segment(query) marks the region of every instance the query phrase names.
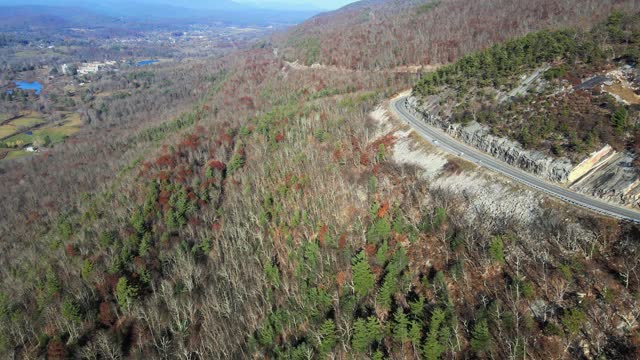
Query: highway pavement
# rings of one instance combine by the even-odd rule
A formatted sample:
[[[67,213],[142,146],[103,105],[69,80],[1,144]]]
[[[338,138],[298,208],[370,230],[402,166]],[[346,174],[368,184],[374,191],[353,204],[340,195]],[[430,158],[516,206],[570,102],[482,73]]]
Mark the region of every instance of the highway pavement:
[[[411,112],[407,110],[406,95],[392,100],[390,104],[391,110],[401,119],[407,123],[422,137],[434,145],[439,147],[448,152],[484,167],[497,172],[536,190],[540,191],[574,205],[608,216],[624,220],[640,223],[640,212],[593,198],[593,197],[575,192],[558,184],[547,181],[495,158],[471,146],[458,141],[441,130],[429,125],[424,121],[413,116]]]

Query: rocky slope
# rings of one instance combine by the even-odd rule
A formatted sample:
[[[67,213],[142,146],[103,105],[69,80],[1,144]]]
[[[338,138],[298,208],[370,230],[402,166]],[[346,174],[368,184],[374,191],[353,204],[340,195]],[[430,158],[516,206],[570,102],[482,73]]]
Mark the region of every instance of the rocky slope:
[[[597,153],[594,156],[584,161],[587,162],[592,158],[600,157],[586,173],[571,183],[570,187],[574,190],[610,201],[638,207],[640,198],[640,181],[636,170],[631,166],[634,156],[627,152],[619,153],[606,146],[602,151]],[[601,156],[598,153],[604,153],[607,155]],[[572,174],[578,172],[574,170]]]
[[[595,152],[575,167],[570,160],[566,158],[555,159],[536,151],[526,150],[517,142],[504,138],[491,135],[487,126],[474,122],[464,125],[452,122],[438,115],[437,106],[434,102],[420,104],[416,97],[411,96],[407,100],[414,115],[421,117],[429,124],[445,131],[463,142],[492,155],[497,158],[550,181],[565,183],[573,190],[619,204],[637,207],[640,199],[640,181],[637,173],[631,165],[634,155],[627,152],[619,153],[614,150],[608,145],[599,151]]]
[[[437,115],[433,110],[436,105],[432,102],[419,104],[417,97],[412,96],[407,99],[414,114],[420,116],[429,124],[443,130],[464,142],[488,153],[501,160],[551,181],[560,182],[566,182],[573,166],[567,158],[552,159],[539,152],[526,150],[517,142],[491,135],[489,130],[486,126],[473,122],[465,126],[451,122]]]

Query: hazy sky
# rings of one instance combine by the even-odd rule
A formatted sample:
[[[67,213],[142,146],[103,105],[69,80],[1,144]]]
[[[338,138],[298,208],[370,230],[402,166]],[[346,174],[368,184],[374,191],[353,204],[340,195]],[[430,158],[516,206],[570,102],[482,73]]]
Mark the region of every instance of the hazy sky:
[[[310,7],[329,10],[336,9],[350,3],[354,2],[356,0],[266,0],[268,1],[260,0],[232,0],[239,3],[244,3],[259,4],[265,6],[265,7],[271,4],[281,5],[290,5],[299,8]]]
[[[281,9],[311,9],[334,10],[356,0],[230,0],[239,3],[257,5],[264,8]],[[0,0],[0,5],[29,5],[33,4],[44,5],[53,5],[84,4],[88,5],[92,2],[99,2],[103,0]],[[201,6],[204,4],[213,4],[225,1],[207,0],[137,0],[139,2],[158,3],[171,4],[177,6],[183,6],[196,5]],[[110,0],[113,2],[124,1],[122,0]],[[136,0],[130,0],[133,2]]]

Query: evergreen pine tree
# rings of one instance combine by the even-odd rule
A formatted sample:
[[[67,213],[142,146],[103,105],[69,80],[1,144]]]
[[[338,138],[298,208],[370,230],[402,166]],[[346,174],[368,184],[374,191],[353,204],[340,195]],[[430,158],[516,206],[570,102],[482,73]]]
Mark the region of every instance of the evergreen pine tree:
[[[129,285],[128,279],[125,277],[120,277],[116,286],[116,298],[120,306],[128,309],[137,296],[138,292],[136,287]]]
[[[365,319],[357,319],[354,323],[354,329],[352,339],[352,347],[354,351],[358,352],[363,353],[367,351],[369,345],[367,327],[367,323]]]
[[[388,219],[385,217],[376,219],[367,233],[367,237],[368,243],[377,244],[381,242],[390,238],[391,232],[391,225]]]
[[[366,296],[374,287],[375,282],[375,278],[371,270],[363,250],[354,259],[352,268],[353,274],[353,280],[355,291],[358,296]]]
[[[390,310],[391,306],[392,298],[393,295],[396,290],[396,281],[392,273],[388,273],[385,277],[382,285],[380,289],[376,298],[376,304],[382,309],[386,311]]]
[[[432,315],[431,320],[429,326],[429,332],[425,343],[423,347],[423,353],[424,357],[428,360],[438,360],[445,349],[444,345],[440,343],[440,328],[445,318],[445,312],[440,309],[435,309]]]
[[[367,330],[369,342],[371,344],[374,342],[381,342],[383,335],[382,326],[378,320],[375,316],[370,316],[367,320]]]
[[[322,354],[325,354],[335,347],[336,343],[335,325],[332,319],[327,319],[322,325],[320,329],[320,333],[321,339],[319,349]]]
[[[491,346],[491,336],[489,331],[488,324],[486,319],[480,319],[475,325],[472,332],[471,346],[474,351],[478,353],[484,353],[489,351]]]
[[[492,259],[493,260],[503,265],[505,261],[504,256],[504,245],[501,236],[497,236],[492,239],[492,240],[490,244],[490,250],[489,248],[490,255]]]
[[[396,311],[394,315],[393,337],[396,341],[400,343],[406,343],[409,339],[409,330],[408,332],[409,321],[403,310],[399,307]]]
[[[410,324],[409,335],[409,339],[414,347],[415,348],[419,346],[422,334],[421,328],[422,328],[419,322],[415,320],[412,320]]]

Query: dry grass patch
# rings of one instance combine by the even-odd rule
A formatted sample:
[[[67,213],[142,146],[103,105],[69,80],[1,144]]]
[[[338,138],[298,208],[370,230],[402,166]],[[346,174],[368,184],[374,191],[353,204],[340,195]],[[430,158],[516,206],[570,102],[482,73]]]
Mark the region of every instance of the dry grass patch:
[[[635,93],[632,89],[620,83],[615,83],[610,86],[603,86],[604,91],[605,91],[618,96],[630,104],[640,104],[640,96]]]
[[[472,163],[459,158],[453,156],[449,156],[447,163],[443,167],[443,171],[445,174],[454,175],[461,174],[459,173],[475,170],[476,166]]]
[[[44,122],[44,120],[42,117],[32,116],[25,116],[16,119],[10,122],[10,124],[15,126],[17,130],[21,127],[27,128],[35,126],[40,124]]]
[[[23,157],[31,155],[33,153],[22,150],[12,150],[7,153],[2,160],[9,160]]]
[[[3,138],[10,136],[16,132],[17,130],[15,126],[8,124],[6,125],[4,125],[0,126],[0,139]]]

